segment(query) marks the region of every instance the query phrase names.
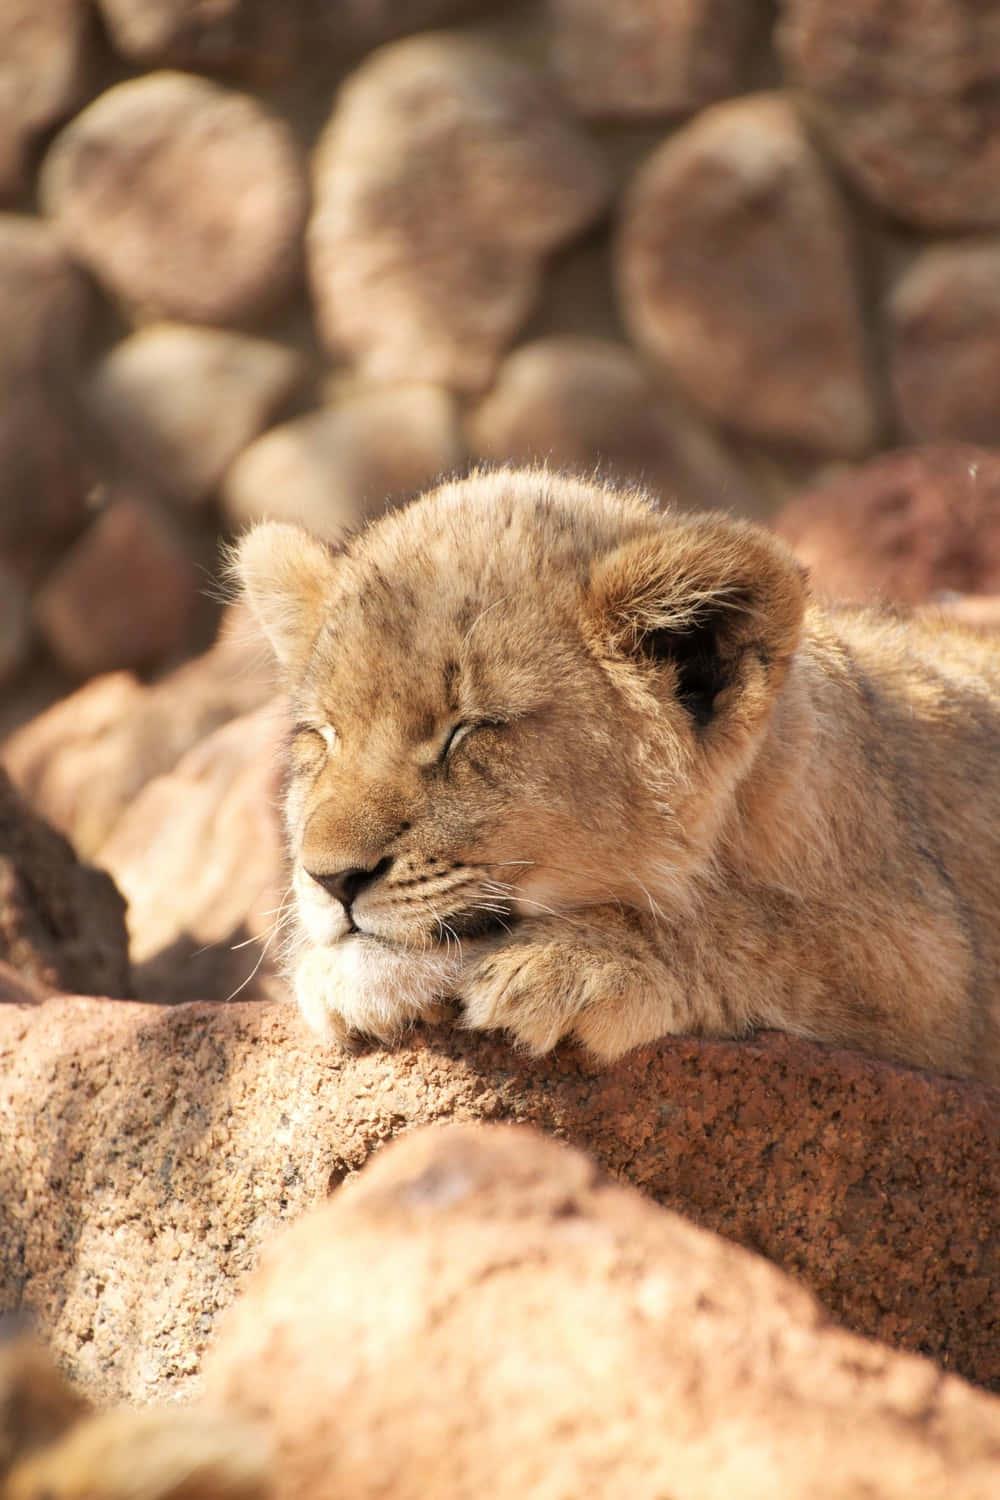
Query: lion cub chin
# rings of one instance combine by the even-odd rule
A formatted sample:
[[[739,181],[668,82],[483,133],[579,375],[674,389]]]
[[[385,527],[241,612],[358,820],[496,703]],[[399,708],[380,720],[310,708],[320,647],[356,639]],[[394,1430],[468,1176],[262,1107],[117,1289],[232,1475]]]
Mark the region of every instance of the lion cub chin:
[[[724,516],[659,514],[646,497],[539,471],[497,471],[448,484],[377,522],[334,553],[295,527],[263,523],[240,541],[233,568],[286,674],[294,717],[286,811],[300,934],[296,994],[310,1024],[338,1040],[358,1031],[389,1040],[451,999],[467,1027],[500,1028],[536,1053],[572,1036],[604,1060],[669,1033],[738,1036],[767,1025],[927,1067],[1000,1081],[1000,658],[991,640],[951,624],[810,607],[800,566],[770,533]]]

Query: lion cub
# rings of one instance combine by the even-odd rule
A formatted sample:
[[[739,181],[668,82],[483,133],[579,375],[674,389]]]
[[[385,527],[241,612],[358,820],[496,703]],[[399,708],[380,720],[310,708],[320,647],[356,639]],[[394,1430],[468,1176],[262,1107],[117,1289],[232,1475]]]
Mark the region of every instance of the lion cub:
[[[442,996],[459,1000],[467,1027],[503,1029],[538,1054],[571,1035],[604,1060],[669,1033],[739,1036],[764,1025],[928,1067],[1000,1082],[1000,658],[990,639],[943,623],[810,608],[801,567],[766,530],[721,516],[659,514],[645,497],[539,471],[499,471],[448,484],[370,526],[336,555],[295,527],[262,523],[240,541],[234,568],[287,675],[295,717],[287,811],[301,943],[295,985],[305,1017],[336,1039],[355,1031],[391,1039],[415,1018],[439,1016]]]

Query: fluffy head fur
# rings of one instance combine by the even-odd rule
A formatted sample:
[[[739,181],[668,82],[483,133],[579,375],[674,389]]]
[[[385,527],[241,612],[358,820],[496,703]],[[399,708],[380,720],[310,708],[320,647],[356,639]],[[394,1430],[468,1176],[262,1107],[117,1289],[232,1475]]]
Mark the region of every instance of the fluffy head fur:
[[[738,1034],[763,1023],[954,1071],[1000,1077],[996,1011],[999,775],[994,751],[1000,720],[997,662],[981,638],[955,629],[809,611],[801,568],[767,531],[725,517],[660,515],[644,497],[537,471],[497,471],[445,486],[365,530],[337,556],[294,527],[262,524],[240,542],[235,571],[287,674],[295,718],[287,809],[302,946],[297,985],[306,1017],[339,1037],[354,1029],[386,1037],[455,996],[469,1025],[504,1028],[537,1051],[572,1033],[606,1059],[667,1032]]]

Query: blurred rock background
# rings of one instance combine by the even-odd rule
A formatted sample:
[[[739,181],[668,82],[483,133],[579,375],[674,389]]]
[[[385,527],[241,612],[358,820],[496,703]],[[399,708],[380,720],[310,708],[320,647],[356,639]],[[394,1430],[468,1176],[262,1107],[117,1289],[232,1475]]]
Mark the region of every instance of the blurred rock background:
[[[830,532],[877,540],[866,461],[887,448],[933,443],[932,466],[954,471],[927,499],[920,463],[890,482],[909,539],[911,511],[945,539],[928,588],[992,590],[992,568],[951,567],[949,489],[985,553],[996,523],[965,444],[1000,445],[1000,14],[951,0],[856,0],[835,8],[816,0],[532,0],[343,0],[4,0],[0,22],[0,735],[93,675],[121,669],[156,675],[211,644],[219,622],[212,589],[220,539],[258,515],[297,519],[328,537],[476,462],[535,459],[642,481],[665,499],[767,517],[804,489]],[[863,592],[892,592],[869,557]],[[827,541],[808,552],[821,587]]]

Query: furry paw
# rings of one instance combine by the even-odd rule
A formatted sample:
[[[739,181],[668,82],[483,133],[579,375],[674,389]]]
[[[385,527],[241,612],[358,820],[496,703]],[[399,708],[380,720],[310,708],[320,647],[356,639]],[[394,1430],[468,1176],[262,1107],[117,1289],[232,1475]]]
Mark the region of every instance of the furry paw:
[[[562,1038],[572,1033],[602,1056],[616,1056],[635,1043],[616,1035],[610,1050],[592,1042],[604,1032],[617,1032],[612,1020],[626,1005],[629,983],[626,966],[610,958],[603,960],[564,941],[514,941],[498,948],[463,973],[458,992],[464,1004],[466,1026],[473,1029],[503,1029],[536,1056],[550,1051]]]
[[[319,1036],[330,1042],[348,1045],[354,1035],[367,1035],[388,1043],[395,1041],[417,1020],[435,1022],[451,1014],[441,997],[454,990],[458,963],[448,958],[396,950],[363,936],[350,936],[330,946],[307,949],[300,960],[295,975],[296,998],[304,1019]]]

